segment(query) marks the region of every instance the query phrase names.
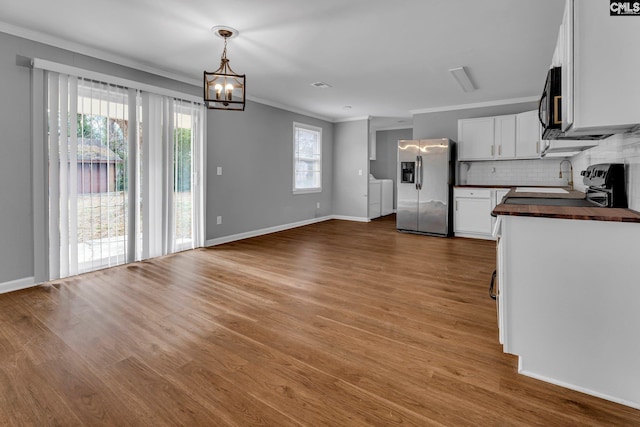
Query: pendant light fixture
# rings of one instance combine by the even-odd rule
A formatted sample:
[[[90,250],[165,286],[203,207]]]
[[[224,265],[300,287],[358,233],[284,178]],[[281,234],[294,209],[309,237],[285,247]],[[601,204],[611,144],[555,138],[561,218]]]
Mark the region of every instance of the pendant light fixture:
[[[210,109],[244,111],[245,105],[245,75],[236,74],[231,68],[227,56],[227,39],[238,36],[238,31],[230,27],[216,26],[211,29],[218,36],[224,39],[224,47],[219,68],[214,72],[210,72],[204,71],[204,101],[207,108]]]

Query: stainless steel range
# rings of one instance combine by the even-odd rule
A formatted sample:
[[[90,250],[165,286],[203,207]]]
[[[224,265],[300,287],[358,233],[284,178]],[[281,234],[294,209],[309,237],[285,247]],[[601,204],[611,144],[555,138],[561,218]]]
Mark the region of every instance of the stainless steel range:
[[[579,174],[583,177],[583,183],[588,186],[585,199],[600,207],[628,208],[626,191],[625,172],[624,164],[614,163],[604,163],[589,166]]]

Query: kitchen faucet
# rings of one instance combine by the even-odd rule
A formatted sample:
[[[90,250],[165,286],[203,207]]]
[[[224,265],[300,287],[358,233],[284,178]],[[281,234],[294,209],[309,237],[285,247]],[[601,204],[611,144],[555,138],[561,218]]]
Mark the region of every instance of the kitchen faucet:
[[[571,161],[567,159],[565,159],[560,162],[560,167],[559,178],[562,178],[563,176],[562,166],[564,162],[568,162],[570,166],[570,175],[568,181],[568,185],[570,190],[573,190],[573,184],[574,186],[573,177],[573,167]]]

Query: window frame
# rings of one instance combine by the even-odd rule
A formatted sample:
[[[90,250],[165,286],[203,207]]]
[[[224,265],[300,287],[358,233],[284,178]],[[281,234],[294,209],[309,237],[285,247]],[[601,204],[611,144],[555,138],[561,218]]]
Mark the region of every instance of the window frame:
[[[323,155],[322,150],[322,129],[323,128],[298,122],[293,122],[293,133],[292,137],[293,147],[292,182],[292,190],[293,194],[303,194],[318,193],[322,192],[322,159]],[[318,133],[318,144],[319,158],[318,162],[319,172],[319,186],[311,188],[296,188],[296,166],[298,157],[297,154],[297,145],[296,134],[297,129],[302,129]]]

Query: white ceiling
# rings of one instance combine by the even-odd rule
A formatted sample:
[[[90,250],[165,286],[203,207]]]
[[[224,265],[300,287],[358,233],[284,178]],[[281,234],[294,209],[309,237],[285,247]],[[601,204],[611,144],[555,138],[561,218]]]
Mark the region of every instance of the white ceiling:
[[[216,0],[0,0],[0,29],[126,64],[154,70],[200,85],[203,70],[213,71],[218,67],[223,41],[209,30],[217,24],[239,29],[239,36],[229,41],[228,56],[234,71],[247,74],[247,93],[250,98],[303,111],[335,121],[364,116],[383,117],[387,126],[411,124],[411,111],[448,106],[536,96],[540,93],[553,51],[564,4],[561,0],[232,0],[224,2]],[[462,91],[447,70],[464,65],[478,90],[467,93]],[[321,80],[331,85],[328,89],[313,88],[310,84]]]

